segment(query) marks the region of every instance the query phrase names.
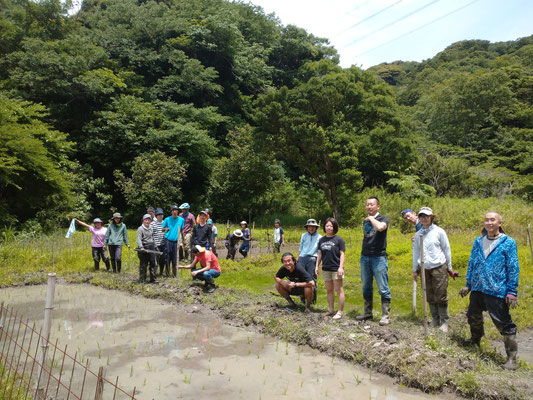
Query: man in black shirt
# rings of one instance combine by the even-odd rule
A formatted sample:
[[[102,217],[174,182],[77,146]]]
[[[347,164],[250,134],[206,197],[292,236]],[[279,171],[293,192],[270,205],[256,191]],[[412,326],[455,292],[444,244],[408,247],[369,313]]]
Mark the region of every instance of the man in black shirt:
[[[366,202],[366,209],[368,216],[364,219],[363,228],[364,234],[360,264],[361,268],[362,288],[364,300],[364,314],[356,317],[356,319],[361,320],[371,319],[373,306],[373,278],[375,278],[381,298],[382,310],[382,317],[379,321],[380,325],[388,325],[390,321],[389,317],[391,300],[391,296],[388,284],[388,263],[386,250],[387,240],[387,231],[389,223],[389,219],[381,215],[378,211],[380,207],[379,200],[375,197],[369,197]]]
[[[199,212],[199,223],[194,225],[192,231],[191,244],[191,248],[193,248],[197,245],[210,249],[211,247],[212,230],[211,226],[207,224],[207,212],[203,210]]]
[[[297,265],[296,264],[296,260],[292,253],[284,253],[281,259],[283,265],[278,271],[275,277],[277,291],[288,301],[290,307],[296,307],[296,305],[290,296],[292,295],[299,296],[304,295],[306,300],[305,312],[310,312],[310,306],[313,300],[315,283],[313,279],[305,269]],[[289,280],[284,280],[285,277]]]

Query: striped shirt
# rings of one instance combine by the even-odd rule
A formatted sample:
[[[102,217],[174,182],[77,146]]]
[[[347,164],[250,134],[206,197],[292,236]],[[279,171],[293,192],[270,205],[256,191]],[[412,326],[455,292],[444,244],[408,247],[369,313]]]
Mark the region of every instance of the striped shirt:
[[[161,222],[156,219],[151,222],[151,226],[153,230],[153,235],[155,246],[159,246],[162,240],[164,235],[162,231],[162,227],[163,221],[161,221]]]

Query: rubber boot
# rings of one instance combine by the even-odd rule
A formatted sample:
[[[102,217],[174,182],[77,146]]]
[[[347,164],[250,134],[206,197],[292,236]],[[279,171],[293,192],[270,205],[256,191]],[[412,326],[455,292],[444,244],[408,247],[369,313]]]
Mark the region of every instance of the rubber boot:
[[[111,264],[113,272],[114,273],[116,273],[116,261],[113,259],[111,259]]]
[[[121,260],[116,260],[117,268],[117,272],[120,273],[121,271]]]
[[[362,315],[356,316],[356,320],[361,320],[359,321],[371,319],[373,318],[372,312],[373,308],[373,297],[371,296],[364,296],[364,311]]]
[[[428,303],[432,320],[429,325],[429,327],[434,328],[435,328],[439,327],[440,323],[440,319],[438,305],[434,303]]]
[[[448,322],[449,318],[448,303],[443,303],[445,304],[438,304],[438,311],[440,318],[440,324],[439,328],[442,332],[447,333],[448,331]]]
[[[107,260],[104,260],[104,262],[106,266],[106,270],[109,271],[110,271],[110,264],[109,259],[105,259]]]
[[[512,335],[504,335],[504,340],[505,348],[507,356],[507,361],[502,367],[509,370],[515,370],[519,367],[516,361],[517,350],[518,346],[515,333]]]
[[[390,319],[389,317],[391,305],[390,299],[382,299],[382,316],[379,322],[379,324],[383,326],[391,324],[390,323]]]
[[[98,271],[99,269],[99,263],[98,261],[94,261],[95,270]]]
[[[470,324],[471,338],[467,339],[464,340],[463,344],[467,346],[475,346],[479,347],[481,338],[484,336],[484,328],[483,321],[480,322],[482,323]]]

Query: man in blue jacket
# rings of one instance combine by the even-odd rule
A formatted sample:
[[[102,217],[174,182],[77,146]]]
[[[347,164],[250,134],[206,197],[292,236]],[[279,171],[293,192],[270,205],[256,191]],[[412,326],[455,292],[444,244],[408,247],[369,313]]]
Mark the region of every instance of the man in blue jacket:
[[[460,295],[464,297],[471,291],[467,315],[471,333],[471,339],[467,339],[465,343],[479,346],[481,338],[484,334],[482,311],[487,311],[496,327],[503,336],[506,350],[507,358],[504,368],[512,370],[517,368],[516,356],[517,352],[517,343],[516,336],[517,328],[511,318],[509,307],[516,308],[518,304],[517,299],[517,291],[519,272],[519,266],[516,241],[505,234],[502,228],[502,216],[496,212],[489,212],[485,215],[482,236],[476,238],[470,256],[466,278],[466,286],[460,290]]]

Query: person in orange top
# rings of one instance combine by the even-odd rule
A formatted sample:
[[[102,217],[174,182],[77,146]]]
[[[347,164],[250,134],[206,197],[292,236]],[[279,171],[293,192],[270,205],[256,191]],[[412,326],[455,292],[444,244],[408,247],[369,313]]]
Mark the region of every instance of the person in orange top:
[[[185,266],[179,265],[177,269],[191,269],[191,275],[193,279],[201,280],[205,282],[205,288],[208,293],[214,292],[215,288],[214,279],[220,276],[221,271],[217,257],[210,251],[199,245],[197,245],[192,249],[195,256],[191,264]],[[197,263],[200,263],[201,268],[195,268]]]

